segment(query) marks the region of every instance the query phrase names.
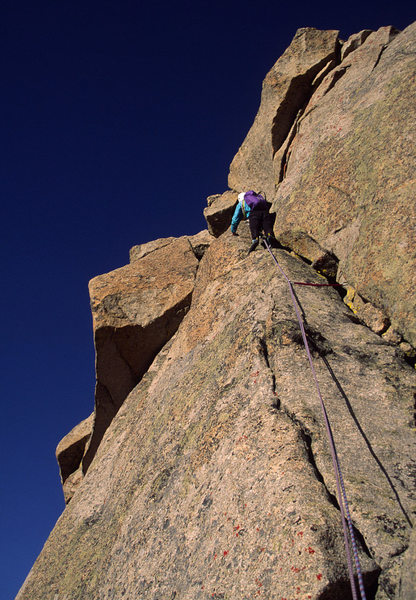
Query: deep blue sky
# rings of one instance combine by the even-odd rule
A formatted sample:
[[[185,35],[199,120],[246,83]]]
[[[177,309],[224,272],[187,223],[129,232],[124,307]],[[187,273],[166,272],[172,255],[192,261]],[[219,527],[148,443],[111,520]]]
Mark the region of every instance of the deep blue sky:
[[[416,18],[410,2],[279,2],[275,0],[168,0],[81,0],[5,0],[0,6],[1,110],[0,170],[1,226],[2,407],[1,436],[2,443],[0,581],[1,597],[13,599],[64,506],[54,451],[58,441],[93,409],[94,379],[94,352],[87,286],[89,278],[126,264],[130,246],[161,237],[193,234],[206,227],[202,214],[208,195],[226,190],[228,168],[258,109],[262,78],[292,40],[297,27],[312,26],[322,29],[340,29],[344,39],[361,29],[391,24],[402,29]]]

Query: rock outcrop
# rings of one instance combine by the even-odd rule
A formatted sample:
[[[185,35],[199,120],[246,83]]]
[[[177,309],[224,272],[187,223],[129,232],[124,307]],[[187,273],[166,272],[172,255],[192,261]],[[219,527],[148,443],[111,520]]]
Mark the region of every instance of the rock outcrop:
[[[247,223],[240,224],[238,238],[227,231],[238,191],[248,187],[265,189],[276,212],[276,233],[283,247],[274,253],[290,281],[308,283],[341,282],[340,288],[295,285],[295,292],[340,459],[368,600],[413,600],[416,503],[416,400],[414,284],[415,272],[414,208],[411,140],[414,135],[416,30],[415,24],[400,33],[389,27],[358,33],[342,45],[334,31],[299,30],[289,48],[265,79],[259,115],[230,168],[230,191],[210,197],[205,213],[210,233],[158,240],[132,248],[129,265],[92,280],[90,287],[96,349],[97,383],[94,425],[88,447],[78,428],[60,443],[59,462],[71,499],[18,595],[18,600],[120,599],[173,600],[266,598],[270,600],[343,600],[351,598],[335,477],[320,406],[287,283],[263,247],[246,256],[250,238]],[[62,457],[82,439],[84,447],[66,463]],[[394,157],[387,167],[387,153]]]
[[[334,32],[318,32],[309,29],[299,30],[291,45],[268,74],[264,82],[260,108],[253,125],[230,167],[229,184],[233,190],[265,189],[276,213],[275,230],[277,237],[291,230],[303,230],[325,249],[334,254],[339,262],[339,280],[348,282],[364,300],[382,311],[388,321],[411,345],[416,346],[416,259],[414,254],[416,213],[414,173],[416,169],[414,132],[416,128],[415,50],[416,23],[399,34],[393,27],[382,27],[376,32],[363,31],[353,36],[340,48]],[[228,215],[219,210],[217,215],[211,207],[208,218],[222,220],[218,232],[225,231],[229,223]],[[312,79],[317,67],[324,63],[323,69]],[[297,89],[295,103],[291,91]]]
[[[208,197],[207,202],[208,206],[204,210],[204,216],[207,222],[208,230],[213,236],[217,237],[226,231],[229,226],[237,200],[238,193],[232,191],[228,191],[223,194],[219,194]]]
[[[68,503],[83,476],[81,467],[81,463],[84,456],[87,445],[90,440],[92,432],[94,420],[94,413],[73,428],[59,443],[56,449],[56,456],[60,471],[61,481],[63,488],[65,502]]]
[[[230,166],[229,185],[233,190],[252,189],[263,189],[269,198],[274,195],[275,181],[279,176],[279,167],[275,173],[274,158],[287,138],[299,111],[303,109],[310,97],[315,78],[334,65],[339,51],[338,31],[320,31],[310,28],[298,29],[291,44],[267,75],[263,83],[260,107],[252,127]]]
[[[360,295],[384,311],[393,325],[407,340],[416,346],[416,259],[414,254],[416,213],[414,175],[416,168],[414,141],[416,126],[416,88],[414,75],[416,67],[416,23],[397,36],[391,28],[383,28],[368,37],[360,48],[349,54],[337,68],[326,76],[306,107],[289,150],[285,177],[278,187],[274,201],[277,228],[283,230],[295,227],[304,229],[323,246],[333,252],[340,261],[339,275],[355,287]]]

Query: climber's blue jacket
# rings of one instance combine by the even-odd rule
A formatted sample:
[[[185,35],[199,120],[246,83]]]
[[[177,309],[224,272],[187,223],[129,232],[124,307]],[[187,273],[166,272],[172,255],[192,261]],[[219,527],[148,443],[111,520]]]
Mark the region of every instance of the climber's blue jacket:
[[[240,193],[238,196],[238,201],[231,222],[231,232],[236,233],[238,225],[242,219],[249,218],[250,214],[252,210],[268,210],[268,206],[265,199],[261,194],[257,194],[252,190]]]

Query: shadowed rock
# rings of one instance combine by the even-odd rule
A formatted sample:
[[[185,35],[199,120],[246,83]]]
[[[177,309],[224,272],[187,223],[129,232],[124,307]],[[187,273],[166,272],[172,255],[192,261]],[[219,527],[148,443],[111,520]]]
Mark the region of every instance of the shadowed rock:
[[[206,251],[209,247],[213,240],[212,234],[207,230],[203,230],[197,234],[187,237],[190,243],[193,251],[197,259],[201,260],[204,255]]]
[[[60,470],[61,482],[63,487],[65,502],[68,503],[72,496],[77,486],[82,479],[82,471],[80,467],[85,451],[85,449],[90,439],[92,432],[94,420],[94,414],[91,414],[88,418],[84,420],[72,429],[59,443],[56,449],[56,457]]]
[[[226,231],[226,230],[230,225],[231,221],[238,197],[238,193],[230,190],[220,194],[210,196],[207,200],[208,204],[207,208],[204,209],[204,216],[207,222],[209,231],[213,236],[217,237]]]
[[[323,248],[304,231],[297,230],[295,231],[287,231],[279,234],[278,241],[283,247],[288,248],[307,261],[311,264],[313,268],[321,273],[326,277],[335,278],[337,273],[338,266],[338,262],[335,256],[330,252]]]

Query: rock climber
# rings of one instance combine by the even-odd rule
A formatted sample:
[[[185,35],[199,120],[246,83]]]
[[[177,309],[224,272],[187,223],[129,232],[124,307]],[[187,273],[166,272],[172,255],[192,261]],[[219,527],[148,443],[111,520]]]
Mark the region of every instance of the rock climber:
[[[237,228],[241,220],[248,218],[252,241],[248,253],[252,252],[258,245],[261,232],[263,231],[270,246],[275,248],[279,247],[278,243],[273,234],[273,226],[275,215],[269,213],[271,205],[267,200],[264,192],[257,193],[252,190],[238,194],[238,201],[231,222],[231,231],[233,235],[237,235]]]

